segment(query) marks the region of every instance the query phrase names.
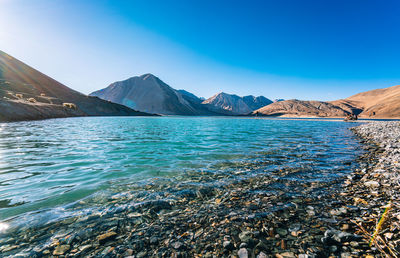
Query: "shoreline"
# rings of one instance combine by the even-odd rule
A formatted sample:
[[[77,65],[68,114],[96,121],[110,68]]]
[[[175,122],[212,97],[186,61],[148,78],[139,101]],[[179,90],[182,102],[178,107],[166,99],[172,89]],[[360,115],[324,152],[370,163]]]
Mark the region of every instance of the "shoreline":
[[[344,250],[340,257],[400,257],[400,251],[400,135],[400,123],[396,121],[381,121],[365,123],[349,129],[362,140],[363,148],[367,151],[360,159],[360,168],[348,175],[337,198],[337,203],[330,212],[333,218],[338,221],[338,226],[330,231],[326,231],[322,240],[326,244],[335,250],[340,245]]]
[[[270,174],[263,174],[242,178],[221,186],[202,186],[194,189],[192,185],[178,184],[158,196],[159,189],[164,189],[168,182],[151,183],[137,186],[156,196],[151,200],[142,198],[134,191],[115,195],[104,201],[104,206],[100,205],[102,211],[78,217],[68,218],[39,227],[25,227],[24,231],[14,232],[9,236],[0,238],[0,252],[5,256],[19,255],[29,257],[53,256],[76,257],[82,256],[121,257],[131,256],[138,257],[229,257],[302,257],[356,257],[368,255],[378,255],[382,252],[378,248],[368,247],[368,239],[353,221],[360,223],[368,232],[372,232],[387,200],[393,199],[394,207],[391,214],[398,215],[399,207],[395,205],[397,193],[389,199],[386,186],[388,180],[396,181],[375,169],[379,164],[386,165],[380,159],[387,149],[376,145],[378,138],[370,139],[378,130],[385,141],[390,141],[385,132],[393,132],[394,138],[397,134],[394,128],[400,128],[399,122],[378,122],[360,125],[352,129],[362,140],[363,145],[367,152],[358,159],[360,169],[329,182],[286,182],[283,177],[291,171],[274,171]],[[219,175],[205,172],[190,175],[193,182],[205,182],[216,180]],[[399,238],[398,227],[389,232],[385,223],[380,234],[393,233],[387,244],[398,245]],[[397,225],[399,218],[390,215],[387,220]],[[276,188],[276,192],[264,191]],[[378,191],[378,197],[370,193]],[[379,185],[369,182],[378,180]],[[395,127],[383,128],[388,124]],[[393,151],[391,146],[387,151]]]
[[[355,134],[364,140],[370,151],[368,157],[372,162],[365,166],[362,170],[355,173],[345,181],[345,188],[341,195],[347,202],[352,202],[361,208],[355,217],[350,221],[354,226],[357,233],[361,234],[375,252],[388,257],[400,257],[400,139],[400,122],[372,122],[374,123],[363,124],[351,129]]]
[[[43,121],[57,119],[79,118],[96,117],[100,117],[109,118],[114,117],[118,118],[123,117],[129,118],[150,117],[160,117],[164,118],[167,117],[192,118],[235,118],[258,119],[286,120],[295,120],[304,121],[308,120],[313,121],[318,119],[328,121],[340,121],[352,123],[363,122],[386,121],[400,121],[400,117],[398,118],[364,118],[362,117],[357,120],[353,121],[343,121],[345,117],[328,117],[306,116],[297,116],[293,115],[283,116],[273,116],[235,115],[211,115],[207,116],[197,115],[190,116],[180,115],[169,115],[149,114],[144,115],[123,115],[115,116],[93,115],[81,115],[65,116],[43,117],[32,119],[1,120],[0,119],[0,124],[25,122],[36,121]]]

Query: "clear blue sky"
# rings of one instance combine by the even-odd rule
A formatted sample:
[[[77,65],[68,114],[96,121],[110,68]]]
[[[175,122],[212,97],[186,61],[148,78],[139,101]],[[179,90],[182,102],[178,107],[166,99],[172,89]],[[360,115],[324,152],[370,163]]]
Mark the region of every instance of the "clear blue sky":
[[[270,98],[286,98],[330,100],[347,97],[358,92],[400,84],[400,1],[339,0],[313,1],[301,0],[219,1],[197,0],[189,1],[145,0],[141,1],[27,0],[0,0],[0,49],[12,55],[74,89],[86,93],[105,87],[115,81],[146,73],[153,73],[174,88],[188,90],[200,96],[208,97],[220,91],[242,95],[263,95]]]

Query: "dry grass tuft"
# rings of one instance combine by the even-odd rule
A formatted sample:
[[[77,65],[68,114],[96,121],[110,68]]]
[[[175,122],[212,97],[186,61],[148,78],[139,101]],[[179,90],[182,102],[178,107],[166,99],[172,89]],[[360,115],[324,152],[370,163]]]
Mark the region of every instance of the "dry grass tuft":
[[[392,203],[390,201],[377,223],[375,229],[373,233],[368,232],[368,230],[363,226],[361,222],[359,223],[356,221],[352,220],[353,223],[357,225],[360,230],[359,232],[363,235],[365,239],[369,244],[369,246],[375,246],[379,250],[383,257],[394,257],[396,258],[400,256],[400,253],[381,236],[380,234],[382,231],[385,222],[390,223],[389,213],[392,207]]]

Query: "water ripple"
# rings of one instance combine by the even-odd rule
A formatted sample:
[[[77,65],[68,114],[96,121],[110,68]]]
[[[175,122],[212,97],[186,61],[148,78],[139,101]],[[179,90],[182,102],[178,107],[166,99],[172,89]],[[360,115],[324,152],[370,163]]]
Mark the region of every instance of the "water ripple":
[[[0,220],[42,210],[59,210],[63,205],[72,204],[89,196],[103,192],[117,185],[129,187],[130,183],[153,178],[172,178],[183,181],[188,180],[184,175],[189,171],[210,171],[221,175],[217,181],[208,184],[220,184],[225,180],[231,180],[244,174],[267,173],[288,169],[292,172],[280,177],[286,180],[318,181],[331,180],[351,171],[359,144],[348,128],[349,124],[332,121],[299,121],[260,119],[218,118],[146,117],[132,118],[125,117],[113,118],[96,117],[98,118],[75,118],[1,124],[0,137]]]

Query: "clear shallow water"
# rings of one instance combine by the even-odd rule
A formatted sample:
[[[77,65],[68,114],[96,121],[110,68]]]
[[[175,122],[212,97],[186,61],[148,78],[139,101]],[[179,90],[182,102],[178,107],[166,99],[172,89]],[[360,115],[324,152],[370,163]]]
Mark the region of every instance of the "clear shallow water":
[[[191,177],[187,176],[203,172],[219,175],[205,183],[220,185],[226,182],[261,173],[270,173],[292,181],[330,181],[352,171],[355,165],[354,159],[360,154],[358,139],[347,129],[356,124],[333,121],[315,120],[310,121],[212,117],[93,117],[91,118],[75,118],[0,124],[0,220],[19,220],[29,218],[39,214],[51,214],[55,217],[68,214],[68,207],[86,198],[92,198],[84,208],[89,209],[107,201],[107,196],[129,190],[139,182],[163,178],[172,185],[181,182],[190,182]],[[277,185],[275,190],[287,190],[284,186]],[[290,171],[290,173],[277,174],[276,171]],[[198,185],[205,182],[193,182]]]

